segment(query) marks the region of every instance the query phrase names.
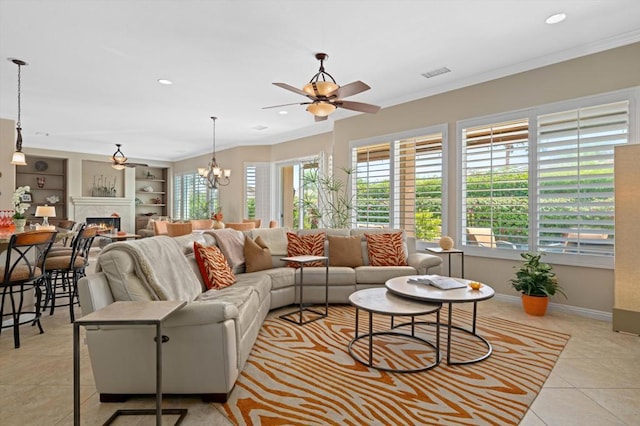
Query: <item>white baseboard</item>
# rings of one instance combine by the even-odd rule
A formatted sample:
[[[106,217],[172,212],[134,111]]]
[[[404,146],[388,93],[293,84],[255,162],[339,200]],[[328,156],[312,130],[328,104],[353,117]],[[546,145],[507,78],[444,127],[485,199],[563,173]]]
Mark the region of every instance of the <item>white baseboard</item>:
[[[608,312],[572,306],[563,304],[553,303],[549,303],[549,310],[550,310],[572,314],[602,321],[612,322],[612,313]],[[502,294],[495,294],[495,298],[498,300],[505,301],[510,303],[519,304],[521,303],[519,296],[506,295]]]

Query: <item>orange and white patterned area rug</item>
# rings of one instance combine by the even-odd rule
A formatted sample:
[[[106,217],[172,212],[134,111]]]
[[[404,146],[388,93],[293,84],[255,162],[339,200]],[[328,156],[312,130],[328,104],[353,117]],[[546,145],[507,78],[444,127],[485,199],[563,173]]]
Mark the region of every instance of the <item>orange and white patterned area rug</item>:
[[[467,365],[450,366],[444,361],[433,369],[416,373],[389,373],[370,368],[354,360],[348,353],[348,343],[354,337],[355,309],[349,305],[330,306],[329,317],[300,327],[278,318],[283,310],[269,313],[246,365],[227,403],[215,405],[235,425],[499,425],[518,424],[537,395],[569,338],[567,334],[539,329],[494,317],[482,317],[480,304],[477,331],[493,345],[493,355],[482,362]],[[374,364],[404,368],[421,363],[426,365],[434,360],[434,350],[404,337],[374,337]],[[464,333],[454,331],[452,360],[472,359],[481,355],[484,347]],[[470,326],[471,313],[454,307],[454,325]],[[435,342],[434,326],[417,325],[416,335]],[[390,317],[374,314],[374,331],[388,330]],[[368,339],[364,338],[354,345],[354,352],[366,360],[368,355]],[[368,328],[368,314],[360,310],[360,335]],[[441,327],[441,349],[444,354],[446,347],[446,329]],[[409,332],[410,327],[402,327],[402,331]],[[446,307],[441,314],[445,320]],[[433,315],[423,320],[433,320]]]

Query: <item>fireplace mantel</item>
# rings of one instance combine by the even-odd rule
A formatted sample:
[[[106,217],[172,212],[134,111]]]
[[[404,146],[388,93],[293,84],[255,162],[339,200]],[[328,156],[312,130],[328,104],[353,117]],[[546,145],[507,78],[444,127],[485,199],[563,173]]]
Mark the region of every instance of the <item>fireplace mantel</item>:
[[[87,217],[108,217],[115,213],[121,218],[121,229],[127,232],[133,233],[135,228],[135,201],[133,198],[113,197],[73,197],[72,195],[71,200],[74,207],[74,212],[73,216],[75,221],[85,221]]]

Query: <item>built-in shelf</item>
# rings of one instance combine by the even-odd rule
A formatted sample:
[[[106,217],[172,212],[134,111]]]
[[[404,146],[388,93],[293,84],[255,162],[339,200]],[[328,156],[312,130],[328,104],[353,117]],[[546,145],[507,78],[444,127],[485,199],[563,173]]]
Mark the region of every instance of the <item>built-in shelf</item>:
[[[56,216],[55,220],[49,219],[52,223],[56,220],[64,220],[68,218],[67,213],[67,160],[60,158],[42,157],[30,155],[26,155],[27,166],[16,166],[16,186],[29,186],[32,199],[30,208],[24,214],[31,220],[41,220],[41,218],[35,218],[35,211],[37,206],[44,205],[52,205],[56,207]],[[47,201],[47,198],[54,195],[61,201],[53,204]]]
[[[168,169],[157,167],[138,167],[136,170],[136,187],[135,191],[136,197],[136,233],[140,228],[145,228],[149,219],[154,217],[167,216],[167,183]],[[153,191],[146,191],[142,189],[146,187],[151,187]],[[150,217],[146,213],[154,213]]]

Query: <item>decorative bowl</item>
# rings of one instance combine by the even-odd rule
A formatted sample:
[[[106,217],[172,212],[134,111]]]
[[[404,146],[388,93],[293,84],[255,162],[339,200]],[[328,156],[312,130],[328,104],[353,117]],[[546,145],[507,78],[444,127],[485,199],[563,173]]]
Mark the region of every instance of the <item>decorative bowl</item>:
[[[475,290],[479,290],[483,285],[482,283],[474,281],[473,281],[468,284],[471,289]]]

